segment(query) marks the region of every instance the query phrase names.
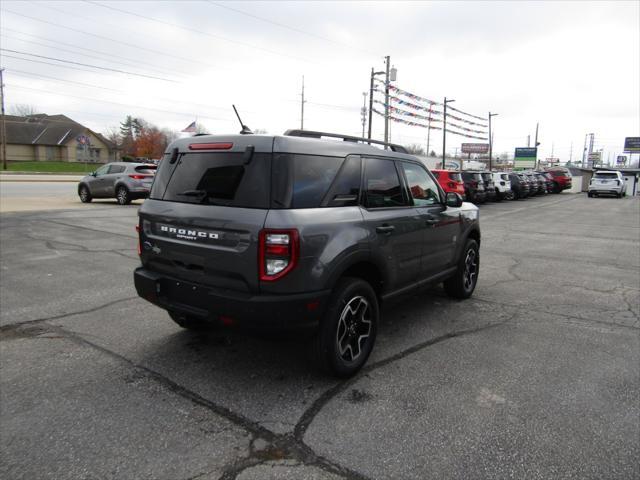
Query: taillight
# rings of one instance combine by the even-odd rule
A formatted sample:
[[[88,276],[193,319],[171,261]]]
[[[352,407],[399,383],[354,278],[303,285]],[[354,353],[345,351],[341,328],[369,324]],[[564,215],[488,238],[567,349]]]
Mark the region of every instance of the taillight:
[[[134,174],[130,174],[129,177],[136,180],[140,180],[151,176],[152,175]]]
[[[456,188],[456,183],[454,182],[448,182],[448,187],[452,189]]]
[[[260,232],[259,241],[259,275],[261,281],[273,281],[281,278],[289,272],[296,266],[299,255],[299,238],[298,231],[294,229],[278,230],[264,229]]]
[[[137,252],[139,256],[140,256],[142,252],[140,234],[140,226],[138,223],[135,227],[135,229],[138,234]]]

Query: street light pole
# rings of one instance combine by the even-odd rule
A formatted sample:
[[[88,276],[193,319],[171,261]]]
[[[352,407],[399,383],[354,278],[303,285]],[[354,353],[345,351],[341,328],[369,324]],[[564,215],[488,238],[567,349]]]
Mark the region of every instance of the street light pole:
[[[363,92],[363,106],[361,110],[361,114],[362,118],[361,117],[362,123],[362,138],[365,138],[365,131],[367,116],[367,109],[366,104],[367,96],[367,92]]]
[[[387,143],[389,135],[389,84],[390,78],[389,80],[390,70],[390,56],[386,56],[385,59],[386,63],[385,82],[385,115],[384,142]]]
[[[489,132],[488,130],[489,140],[489,170],[491,173],[492,169],[492,145],[493,141],[491,125],[491,120],[493,116],[497,116],[499,114],[489,112],[488,115],[488,126]]]
[[[0,132],[1,142],[2,166],[3,170],[7,170],[7,166],[6,145],[7,141],[6,134],[6,126],[5,103],[4,92],[3,73],[4,69],[0,69],[0,109],[1,119]]]
[[[447,104],[456,101],[453,99],[448,99],[444,96],[443,121],[443,138],[442,169],[447,168],[445,167],[446,159],[446,128]],[[460,165],[462,171],[462,161]]]

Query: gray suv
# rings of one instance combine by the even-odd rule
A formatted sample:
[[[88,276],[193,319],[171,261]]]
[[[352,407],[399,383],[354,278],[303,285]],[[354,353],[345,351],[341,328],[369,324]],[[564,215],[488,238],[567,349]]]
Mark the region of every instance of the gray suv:
[[[251,135],[201,136],[177,140],[171,144],[160,166],[149,197],[139,210],[139,251],[142,264],[133,275],[138,295],[167,310],[174,322],[185,328],[199,330],[214,326],[264,332],[299,330],[312,334],[312,357],[321,368],[339,376],[353,375],[366,362],[375,342],[382,301],[425,285],[443,282],[446,293],[458,299],[470,297],[478,280],[480,235],[478,209],[455,193],[445,195],[430,172],[401,146],[390,144],[378,149],[374,140],[294,129],[281,136]]]
[[[78,193],[80,200],[84,203],[89,203],[95,198],[115,198],[119,204],[124,205],[128,204],[133,200],[147,197],[156,172],[157,166],[152,164],[138,163],[118,162],[103,165],[95,171],[81,179],[78,185]]]

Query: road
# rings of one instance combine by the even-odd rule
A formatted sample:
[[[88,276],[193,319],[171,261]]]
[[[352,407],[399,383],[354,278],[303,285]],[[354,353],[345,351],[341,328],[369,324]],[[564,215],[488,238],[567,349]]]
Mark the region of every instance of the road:
[[[187,332],[176,326],[163,311],[136,297],[131,273],[138,264],[135,239],[136,206],[92,205],[71,210],[4,213],[0,218],[1,271],[0,292],[0,477],[13,479],[140,478],[183,479],[284,479],[603,478],[635,479],[640,477],[640,375],[640,199],[589,199],[584,195],[562,195],[482,206],[481,275],[473,299],[452,302],[439,286],[385,305],[377,344],[366,368],[352,380],[340,381],[316,373],[305,358],[306,343],[292,339],[259,339]]]
[[[105,204],[116,204],[115,199],[96,200],[88,206],[80,202],[77,193],[77,181],[70,181],[74,176],[55,176],[58,181],[45,182],[48,176],[5,175],[0,183],[0,212],[38,211],[45,210],[55,210],[80,208],[86,209]],[[31,177],[35,177],[38,181],[25,181]],[[139,205],[141,201],[134,203]]]

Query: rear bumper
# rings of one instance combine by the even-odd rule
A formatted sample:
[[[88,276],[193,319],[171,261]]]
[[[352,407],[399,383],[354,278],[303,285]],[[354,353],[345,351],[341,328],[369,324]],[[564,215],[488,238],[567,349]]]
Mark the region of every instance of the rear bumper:
[[[147,188],[137,187],[133,187],[135,188],[128,188],[131,199],[147,198],[149,194],[150,190]]]
[[[603,193],[618,194],[623,191],[623,185],[608,185],[589,185],[588,190],[590,192]]]
[[[299,294],[280,295],[254,294],[226,290],[184,281],[151,271],[141,267],[134,270],[134,283],[139,296],[160,307],[169,311],[205,319],[217,326],[250,331],[299,330],[303,331],[317,328],[325,310],[330,291],[323,291]]]

